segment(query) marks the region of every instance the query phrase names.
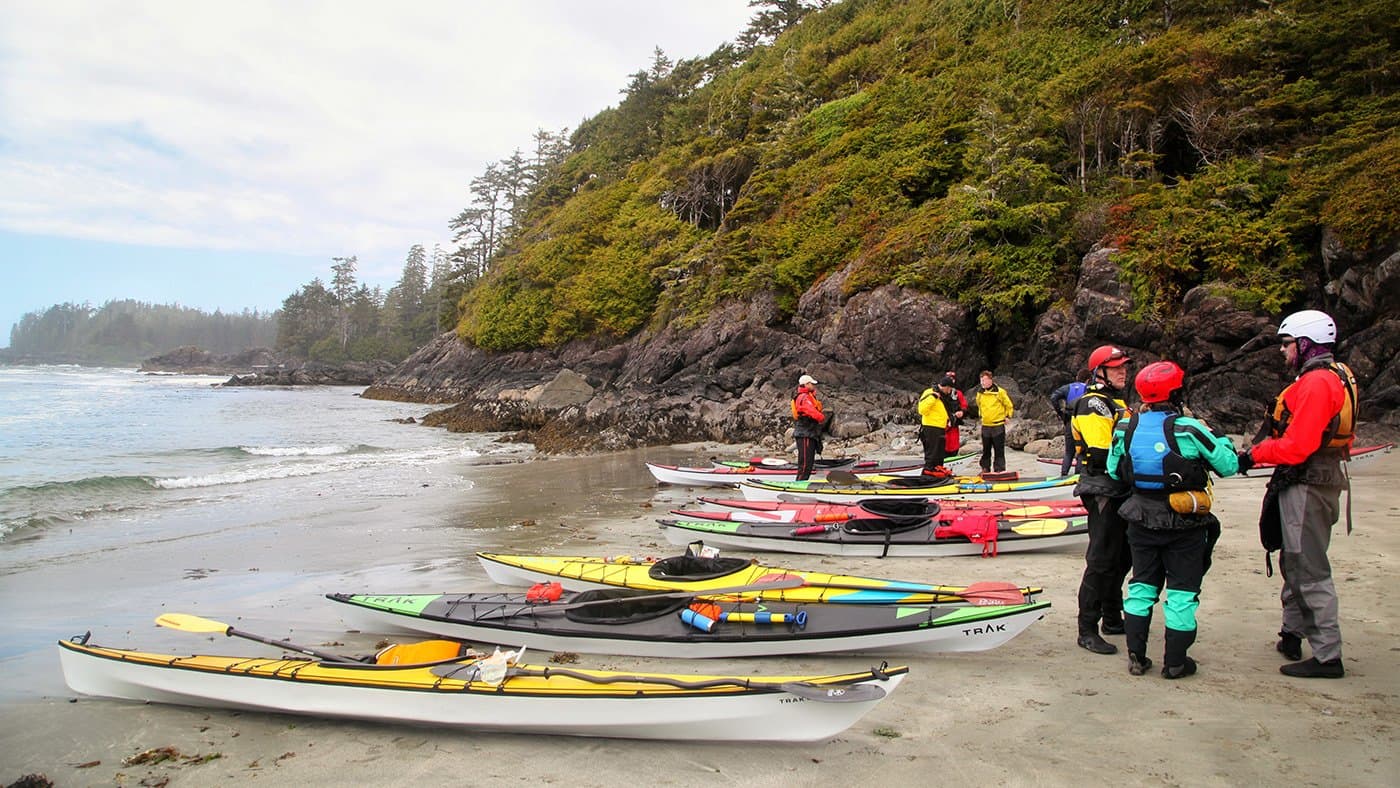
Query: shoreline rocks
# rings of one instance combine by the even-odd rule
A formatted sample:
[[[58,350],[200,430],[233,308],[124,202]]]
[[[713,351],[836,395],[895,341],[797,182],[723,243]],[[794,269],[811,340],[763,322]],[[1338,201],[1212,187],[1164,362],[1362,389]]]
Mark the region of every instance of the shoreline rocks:
[[[788,445],[788,402],[800,374],[815,376],[825,408],[835,413],[831,441],[857,442],[888,428],[914,431],[916,397],[947,369],[955,370],[960,381],[975,384],[979,370],[992,368],[1017,405],[1007,444],[1015,448],[1063,434],[1047,400],[1051,390],[1071,379],[1093,346],[1110,343],[1126,348],[1137,367],[1169,357],[1188,369],[1189,405],[1218,431],[1253,435],[1266,407],[1288,381],[1273,339],[1273,317],[1240,307],[1209,282],[1187,291],[1180,314],[1170,320],[1140,315],[1111,248],[1098,248],[1085,257],[1069,297],[1041,312],[1030,326],[979,327],[976,317],[955,301],[893,285],[848,294],[844,286],[850,267],[819,282],[801,298],[794,314],[785,316],[769,294],[720,305],[702,323],[644,331],[621,342],[581,341],[550,349],[492,353],[462,343],[452,331],[441,335],[367,388],[364,397],[452,405],[425,418],[425,423],[456,430],[516,432],[546,453],[608,450],[699,441],[744,442],[779,448]],[[1400,370],[1392,350],[1400,344],[1400,318],[1374,310],[1390,301],[1378,294],[1400,269],[1396,254],[1328,274],[1345,280],[1354,303],[1333,308],[1345,323],[1339,355],[1351,364],[1362,384],[1363,439],[1382,442],[1400,433]],[[974,421],[964,428],[964,440],[977,434]]]

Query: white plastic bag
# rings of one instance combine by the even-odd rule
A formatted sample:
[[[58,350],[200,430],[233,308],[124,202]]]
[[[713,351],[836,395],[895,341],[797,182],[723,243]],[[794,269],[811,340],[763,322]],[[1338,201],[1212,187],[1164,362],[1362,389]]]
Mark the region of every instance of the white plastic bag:
[[[505,680],[508,667],[518,661],[525,651],[523,647],[517,651],[502,652],[498,646],[492,654],[478,663],[479,678],[482,682],[495,685],[499,685]]]

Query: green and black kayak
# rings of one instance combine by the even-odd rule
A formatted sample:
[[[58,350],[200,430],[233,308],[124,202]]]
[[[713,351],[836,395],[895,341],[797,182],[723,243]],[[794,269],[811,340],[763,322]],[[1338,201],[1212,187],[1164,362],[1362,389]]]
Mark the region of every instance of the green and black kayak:
[[[538,650],[664,657],[731,657],[881,651],[978,651],[993,648],[1014,637],[1047,613],[1050,602],[857,605],[836,603],[767,601],[748,592],[697,597],[685,592],[659,593],[620,588],[566,594],[554,602],[533,601],[523,593],[391,594],[329,594],[328,598],[343,605],[347,624],[365,631],[422,633],[476,642],[526,646]]]

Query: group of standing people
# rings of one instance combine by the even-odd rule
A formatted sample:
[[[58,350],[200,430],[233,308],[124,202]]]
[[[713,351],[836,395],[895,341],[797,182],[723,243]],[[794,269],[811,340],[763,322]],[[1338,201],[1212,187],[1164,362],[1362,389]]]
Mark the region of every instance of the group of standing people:
[[[1353,373],[1335,359],[1336,323],[1322,311],[1306,310],[1286,316],[1277,330],[1284,362],[1297,377],[1278,397],[1254,446],[1237,452],[1228,437],[1218,435],[1184,408],[1185,370],[1166,359],[1144,366],[1133,379],[1140,407],[1135,413],[1126,402],[1131,357],[1121,348],[1107,344],[1092,350],[1078,379],[1053,393],[1050,402],[1065,423],[1067,446],[1061,476],[1076,462],[1081,476],[1075,490],[1087,512],[1089,539],[1078,597],[1078,647],[1106,656],[1119,652],[1104,636],[1125,635],[1129,673],[1142,676],[1154,663],[1146,653],[1154,608],[1163,595],[1164,643],[1162,677],[1176,680],[1196,673],[1198,664],[1187,654],[1196,637],[1199,594],[1222,526],[1212,510],[1210,472],[1223,477],[1250,470],[1256,462],[1274,464],[1260,519],[1261,542],[1267,551],[1280,550],[1282,624],[1275,649],[1289,661],[1279,671],[1300,678],[1343,678],[1337,596],[1326,551],[1348,480],[1343,467],[1354,438],[1358,391]],[[920,394],[918,407],[925,476],[949,477],[945,456],[957,450],[957,426],[970,410],[952,371]],[[1015,409],[1009,396],[984,369],[974,396],[975,411],[982,420],[981,472],[1005,471],[1005,425]],[[792,404],[801,479],[808,479],[830,419],[816,396],[816,380],[803,374]],[[1302,641],[1307,640],[1313,655],[1302,659]]]
[[[957,388],[955,372],[949,371],[934,385],[922,392],[917,402],[924,459],[923,476],[944,479],[953,475],[945,463],[947,457],[956,453],[960,446],[960,435],[958,427],[969,414],[969,403],[964,393]],[[979,376],[979,386],[975,392],[972,412],[981,420],[982,453],[980,463],[982,473],[1006,471],[1005,448],[1006,422],[1013,416],[1014,406],[1007,392],[996,384],[991,370],[983,370]]]
[[[1089,379],[1083,393],[1065,408],[1081,476],[1076,490],[1088,513],[1089,542],[1078,600],[1078,646],[1100,655],[1119,652],[1103,635],[1125,635],[1130,674],[1142,675],[1154,664],[1146,653],[1153,608],[1165,590],[1163,677],[1176,680],[1196,673],[1197,665],[1187,652],[1196,638],[1199,595],[1221,524],[1211,511],[1210,471],[1224,478],[1264,461],[1276,465],[1264,499],[1259,531],[1266,550],[1280,549],[1282,623],[1276,648],[1289,662],[1279,668],[1285,675],[1304,678],[1340,678],[1344,675],[1336,593],[1327,556],[1331,529],[1338,519],[1340,494],[1348,482],[1342,466],[1353,442],[1357,396],[1354,375],[1333,357],[1337,330],[1331,317],[1313,309],[1286,316],[1278,330],[1284,361],[1298,377],[1278,396],[1262,435],[1251,448],[1236,452],[1228,438],[1215,435],[1205,423],[1184,412],[1184,371],[1170,360],[1147,364],[1133,381],[1142,408],[1133,413],[1125,402],[1130,356],[1111,344],[1094,349],[1087,361]],[[1301,641],[1308,640],[1313,656],[1302,660]],[[1126,601],[1121,586],[1130,571]]]

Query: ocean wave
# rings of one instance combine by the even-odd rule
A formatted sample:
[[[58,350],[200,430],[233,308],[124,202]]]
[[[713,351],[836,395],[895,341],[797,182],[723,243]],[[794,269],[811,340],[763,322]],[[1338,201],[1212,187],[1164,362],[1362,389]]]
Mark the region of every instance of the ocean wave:
[[[170,490],[190,489],[307,476],[347,469],[354,466],[342,466],[323,464],[278,465],[274,464],[214,473],[205,475],[161,478],[154,479],[153,483],[156,488]]]
[[[0,540],[21,529],[34,529],[77,522],[95,515],[105,515],[142,507],[129,499],[122,501],[123,496],[148,494],[156,489],[156,479],[145,476],[101,476],[76,480],[17,486],[0,491]]]
[[[101,476],[65,481],[54,481],[31,485],[20,485],[0,491],[0,500],[32,498],[36,499],[57,497],[70,494],[88,494],[97,492],[105,493],[134,490],[148,490],[155,489],[157,480],[149,476],[134,476]]]
[[[387,450],[361,444],[342,446],[285,447],[237,447],[244,459],[238,466],[181,476],[100,476],[11,487],[0,491],[0,541],[21,529],[36,529],[80,521],[90,517],[134,509],[177,503],[177,499],[163,501],[154,497],[165,491],[183,491],[311,476],[383,466],[418,466],[481,456],[478,450],[463,446],[400,450]],[[262,454],[248,453],[247,448],[269,450]],[[232,447],[205,451],[229,453]]]
[[[378,447],[365,444],[330,444],[315,446],[241,446],[235,447],[237,451],[247,455],[277,457],[305,457],[328,456],[379,451]]]

